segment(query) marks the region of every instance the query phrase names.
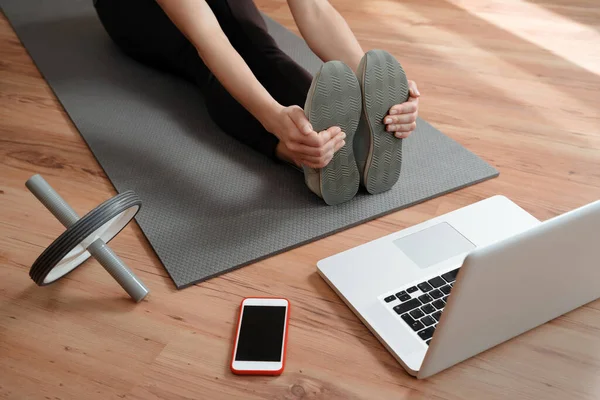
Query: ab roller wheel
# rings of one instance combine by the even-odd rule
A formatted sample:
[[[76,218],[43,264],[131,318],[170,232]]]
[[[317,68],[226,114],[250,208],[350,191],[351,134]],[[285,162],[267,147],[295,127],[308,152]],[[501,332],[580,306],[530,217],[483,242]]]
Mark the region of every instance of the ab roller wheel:
[[[79,266],[91,256],[95,258],[137,303],[141,301],[149,292],[147,288],[111,249],[106,244],[115,236],[135,217],[141,206],[141,199],[132,191],[124,192],[104,202],[80,219],[73,209],[64,201],[40,175],[35,175],[26,182],[26,186],[57,219],[67,228],[38,258],[31,267],[30,276],[38,286],[45,286],[61,278]]]

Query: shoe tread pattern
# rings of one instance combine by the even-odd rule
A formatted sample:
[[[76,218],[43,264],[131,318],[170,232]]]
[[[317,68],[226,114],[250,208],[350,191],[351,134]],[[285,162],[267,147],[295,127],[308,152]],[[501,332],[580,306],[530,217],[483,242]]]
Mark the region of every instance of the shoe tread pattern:
[[[366,59],[365,72],[363,82],[363,105],[365,114],[371,134],[371,141],[372,151],[370,159],[365,169],[365,186],[368,192],[372,194],[382,193],[392,188],[398,180],[400,175],[402,162],[402,139],[395,138],[392,133],[386,131],[386,127],[383,120],[393,105],[407,102],[409,95],[409,91],[407,79],[403,69],[398,61],[390,54],[382,50],[371,50],[365,55]]]
[[[339,126],[346,135],[345,144],[333,157],[329,164],[320,170],[321,178],[321,191],[324,201],[330,205],[340,204],[353,198],[358,191],[359,183],[359,174],[354,155],[352,144],[360,116],[361,108],[361,100],[360,87],[357,79],[352,70],[342,62],[334,61],[324,64],[318,75],[310,103],[310,110],[306,110],[309,120],[315,131],[319,132],[334,126]]]

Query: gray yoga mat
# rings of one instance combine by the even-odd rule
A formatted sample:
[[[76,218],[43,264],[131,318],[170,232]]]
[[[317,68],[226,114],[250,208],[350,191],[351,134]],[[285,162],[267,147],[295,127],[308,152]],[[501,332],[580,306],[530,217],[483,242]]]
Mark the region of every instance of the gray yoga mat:
[[[127,58],[112,43],[96,17],[91,0],[0,0],[2,8],[31,56],[118,191],[133,190],[141,197],[143,204],[137,221],[179,289],[400,209],[496,176],[498,172],[475,155],[422,120],[418,121],[418,129],[405,143],[403,168],[399,182],[391,191],[375,196],[362,193],[350,202],[334,207],[327,206],[304,186],[302,174],[252,151],[220,131],[207,115],[203,99],[196,88],[183,80],[155,71]],[[284,50],[311,72],[315,72],[321,63],[301,39],[266,17],[270,31]]]

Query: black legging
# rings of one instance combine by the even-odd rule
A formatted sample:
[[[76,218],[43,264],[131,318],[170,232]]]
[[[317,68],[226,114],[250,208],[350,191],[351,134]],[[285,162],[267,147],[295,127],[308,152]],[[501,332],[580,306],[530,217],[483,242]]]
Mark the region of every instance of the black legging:
[[[274,157],[278,139],[270,133],[228,93],[203,63],[195,48],[171,21],[154,0],[95,0],[94,3],[101,22],[112,39],[126,54],[143,63],[180,76],[196,84],[205,96],[209,113],[215,122],[228,134],[256,150],[270,157]],[[222,29],[233,46],[245,61],[256,77],[277,102],[285,106],[296,105],[303,106],[312,80],[311,75],[282,51],[269,34],[264,21],[252,0],[206,0],[216,17]]]

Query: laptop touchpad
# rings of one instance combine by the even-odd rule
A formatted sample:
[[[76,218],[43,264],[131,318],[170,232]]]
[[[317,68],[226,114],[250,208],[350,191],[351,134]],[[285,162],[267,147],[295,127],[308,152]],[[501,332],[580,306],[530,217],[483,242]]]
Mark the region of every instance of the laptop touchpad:
[[[398,239],[392,242],[400,249],[417,265],[421,268],[426,268],[463,253],[465,253],[476,247],[453,227],[449,223],[443,222],[407,236]]]

